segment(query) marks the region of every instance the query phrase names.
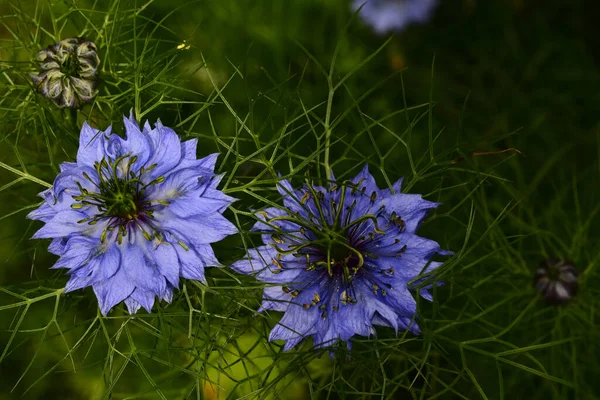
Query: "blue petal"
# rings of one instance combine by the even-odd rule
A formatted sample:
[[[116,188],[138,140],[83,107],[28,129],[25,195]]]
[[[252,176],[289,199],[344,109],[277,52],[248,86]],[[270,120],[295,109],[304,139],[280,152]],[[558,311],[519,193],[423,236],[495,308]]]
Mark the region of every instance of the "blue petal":
[[[153,257],[160,272],[171,284],[172,286],[177,287],[179,286],[179,262],[177,253],[173,247],[174,245],[167,243],[161,243],[150,253]]]
[[[169,201],[177,199],[187,192],[203,187],[206,188],[206,184],[202,184],[201,180],[212,176],[212,173],[208,170],[204,168],[183,168],[185,169],[180,169],[166,176],[163,182],[149,187],[146,193],[146,198],[150,200],[156,200]]]
[[[79,224],[76,222],[87,217],[87,215],[81,212],[69,209],[68,210],[62,211],[58,213],[39,230],[31,237],[35,239],[65,237],[76,232],[81,232],[85,230],[87,225],[85,224]]]
[[[441,281],[438,281],[433,284],[428,285],[424,287],[419,288],[418,291],[419,295],[423,298],[429,301],[433,301],[433,296],[430,290],[432,290],[434,285],[440,287],[438,286],[443,286],[445,282]],[[445,263],[439,262],[431,262],[429,265],[428,270],[434,270],[438,268]],[[417,285],[421,282],[418,281],[414,283]]]
[[[211,189],[215,189],[216,190],[219,184],[223,178],[224,176],[224,174],[221,174],[217,175],[213,175],[210,179],[208,183],[208,187]]]
[[[76,290],[90,286],[93,282],[92,276],[78,276],[73,275],[70,278],[65,287],[64,292],[68,293],[74,290]]]
[[[200,259],[203,266],[206,267],[221,267],[223,266],[216,257],[212,248],[209,244],[204,245],[199,245],[193,246],[196,252],[196,256]]]
[[[152,143],[148,136],[142,133],[139,128],[133,117],[128,118],[124,117],[124,123],[126,131],[126,139],[122,143],[124,152],[130,152],[137,157],[136,162],[132,164],[132,170],[138,170],[145,165],[148,160],[152,155],[154,149],[153,148]]]
[[[263,231],[272,232],[276,229],[272,226],[274,225],[280,227],[282,231],[291,232],[298,232],[301,226],[292,222],[282,220],[276,221],[270,224],[266,223],[268,220],[276,217],[289,216],[289,212],[286,210],[274,207],[269,208],[265,209],[260,212],[255,214],[258,220],[251,229],[251,231]],[[267,216],[264,215],[266,212]],[[269,243],[273,241],[270,240]]]
[[[390,325],[387,325],[398,329],[397,318],[399,317],[412,318],[416,311],[416,302],[412,295],[405,286],[403,287],[396,286],[388,290],[386,295],[381,301],[375,295],[371,294],[372,299],[369,303],[372,307],[373,310],[378,311],[383,318],[389,321]]]
[[[79,146],[77,156],[77,164],[80,166],[92,166],[95,161],[100,161],[102,157],[102,146],[103,134],[98,130],[92,128],[84,121],[80,134]]]
[[[104,154],[109,158],[115,160],[125,154],[124,147],[124,141],[119,135],[115,134],[111,134],[110,126],[104,133],[104,137],[103,144]]]
[[[138,287],[133,291],[130,297],[132,299],[139,304],[149,313],[151,313],[155,300],[155,295],[153,292],[142,289]],[[137,310],[134,311],[137,312]]]
[[[198,245],[213,243],[221,240],[227,236],[239,232],[233,224],[220,214],[202,215],[191,216],[188,218],[179,218],[173,213],[167,210],[164,210],[159,213],[155,213],[155,220],[159,222],[161,227],[175,234],[177,238],[187,244]]]
[[[179,217],[184,218],[196,215],[207,215],[215,213],[222,213],[235,199],[224,194],[218,190],[208,189],[196,189],[185,193],[171,202],[168,209]]]
[[[415,232],[418,228],[420,224],[427,214],[429,210],[437,207],[441,203],[437,203],[422,199],[422,196],[417,194],[396,194],[382,200],[382,205],[384,205],[387,214],[394,212],[405,221],[406,231],[409,232]]]
[[[374,266],[381,270],[386,270],[393,269],[394,276],[400,276],[407,280],[411,280],[421,273],[430,259],[436,254],[446,254],[446,252],[441,250],[437,242],[408,233],[404,233],[397,236],[400,240],[397,244],[381,247],[367,246],[365,250],[378,256],[378,259],[369,259],[369,264]],[[406,249],[401,253],[401,257],[397,257],[400,248],[406,245]]]
[[[160,296],[160,299],[170,303],[172,302],[174,289],[168,283],[164,293]]]
[[[171,129],[162,125],[160,119],[156,124],[156,128],[149,132],[148,136],[153,143],[154,151],[147,163],[150,165],[156,164],[156,167],[150,171],[150,175],[151,179],[161,176],[165,174],[179,164],[182,153],[180,140],[177,134]]]
[[[285,179],[283,179],[278,182],[276,186],[279,193],[283,198],[283,203],[286,208],[292,212],[300,212],[302,216],[307,216],[306,212],[302,206],[301,201],[303,197],[304,192],[294,189],[289,181]]]
[[[27,214],[26,218],[34,220],[40,220],[44,222],[48,222],[50,220],[56,215],[57,211],[54,207],[47,203],[43,203],[40,207],[34,210]]]
[[[59,165],[60,172],[64,172],[74,168],[77,168],[77,163],[73,162],[64,162]]]
[[[112,246],[104,253],[94,256],[94,254],[86,251],[87,247],[83,242],[81,246],[73,246],[72,254],[74,254],[71,270],[71,277],[65,289],[65,293],[75,290],[97,283],[105,281],[111,278],[117,273],[120,266],[120,254],[116,246]],[[83,265],[76,265],[74,264],[83,258]],[[83,248],[80,255],[76,250],[77,248]]]
[[[151,242],[139,243],[145,238],[143,238],[136,243],[132,244],[123,243],[121,247],[121,257],[122,261],[120,270],[124,271],[126,278],[136,286],[148,291],[151,291],[158,295],[162,294],[165,290],[166,284],[164,276],[159,273],[154,267],[149,264],[145,254],[148,249],[142,249],[142,246],[146,247]]]
[[[295,190],[289,181],[290,180],[284,179],[280,179],[277,183],[276,187],[280,195],[284,198],[285,198],[291,195],[296,195],[300,193],[300,192]]]
[[[128,312],[132,315],[136,313],[141,308],[141,304],[139,303],[130,296],[124,300],[127,307]]]
[[[77,184],[78,183],[84,188],[94,193],[97,189],[95,185],[99,184],[99,182],[96,171],[92,168],[87,166],[82,166],[77,168],[71,169],[60,173],[56,178],[53,185],[53,190],[54,194],[59,200],[61,202],[65,201],[70,205],[73,201],[71,196],[81,194]],[[93,182],[91,182],[83,176],[85,172]],[[68,196],[65,197],[61,196],[63,192]]]
[[[112,245],[102,254],[97,257],[97,266],[94,270],[94,279],[99,280],[106,280],[112,278],[122,266],[121,263],[121,254],[117,245]]]
[[[379,193],[379,189],[376,183],[374,178],[369,171],[368,164],[365,165],[359,174],[355,177],[351,179],[352,184],[357,185],[355,193],[356,196],[364,195],[365,196],[370,197],[373,192]]]
[[[406,317],[404,318],[400,317],[399,320],[399,325],[400,329],[407,330],[413,334],[415,335],[419,335],[421,334],[421,330],[415,319]]]
[[[60,256],[64,253],[66,244],[67,244],[66,238],[56,238],[51,241],[51,243],[48,248],[48,251],[53,254]]]
[[[70,269],[77,269],[83,266],[88,264],[91,255],[90,253],[90,249],[83,249],[83,251],[78,252],[66,251],[62,256],[51,268],[54,269],[63,269],[61,268]]]
[[[217,159],[219,155],[219,153],[213,153],[199,160],[198,161],[198,166],[209,170],[212,172],[214,172],[216,164]]]
[[[196,157],[197,151],[197,146],[198,140],[196,139],[192,139],[181,143],[181,150],[182,154],[181,154],[184,159],[196,160],[197,156]],[[208,169],[210,169],[214,170],[214,164],[213,167]]]
[[[131,279],[127,276],[121,267],[118,272],[111,278],[94,284],[93,288],[99,303],[101,312],[105,317],[110,310],[110,309],[130,296],[135,289],[135,285]]]
[[[186,250],[176,244],[175,250],[177,254],[179,262],[180,274],[183,278],[195,280],[206,283],[204,268],[206,265],[193,248]]]
[[[319,316],[316,323],[316,327],[314,335],[314,347],[320,347],[329,346],[335,343],[338,339],[347,342],[354,334],[368,336],[372,333],[372,329],[370,320],[372,315],[368,308],[368,303],[374,295],[360,281],[356,281],[353,291],[357,301],[357,304],[348,304],[338,303],[339,308],[334,311],[333,306],[337,302],[336,298],[340,297],[343,284],[334,280],[323,279],[315,280],[316,284],[311,287],[304,290],[305,298],[302,291],[296,300],[300,303],[309,303],[312,299],[313,293],[321,293],[321,299],[326,305],[327,314],[325,319],[321,317],[321,309],[318,310]],[[312,307],[309,311],[313,309],[318,307]]]
[[[282,286],[269,286],[265,288],[263,294],[263,301],[260,308],[259,307],[258,312],[262,312],[268,310],[285,312],[290,304],[290,296],[282,290]]]
[[[270,283],[279,283],[283,284],[301,281],[310,281],[311,274],[307,274],[305,270],[298,267],[293,269],[293,265],[289,268],[285,268],[279,269],[273,262],[277,255],[277,251],[272,246],[264,246],[253,249],[248,249],[248,258],[240,260],[231,265],[232,269],[239,273],[250,275],[254,275],[256,279]]]
[[[64,243],[63,248],[64,253],[69,257],[74,257],[82,255],[88,256],[89,254],[94,255],[99,252],[101,244],[95,239],[81,235],[77,235],[63,239]]]
[[[144,123],[142,132],[144,135],[148,135],[152,129],[148,120],[147,119]],[[133,117],[132,112],[130,112],[130,120],[133,120],[135,124],[135,120]]]
[[[389,189],[385,189],[381,191],[381,196],[384,197],[388,197],[393,195],[402,193],[401,191],[403,180],[405,178],[401,178],[392,185],[392,190],[391,190]],[[392,193],[392,191],[393,190],[394,193]]]
[[[300,341],[316,332],[316,324],[320,317],[319,311],[315,306],[306,311],[302,306],[291,303],[284,315],[277,325],[274,327],[269,336],[269,341],[278,340],[285,340],[284,351],[288,351],[297,345]]]

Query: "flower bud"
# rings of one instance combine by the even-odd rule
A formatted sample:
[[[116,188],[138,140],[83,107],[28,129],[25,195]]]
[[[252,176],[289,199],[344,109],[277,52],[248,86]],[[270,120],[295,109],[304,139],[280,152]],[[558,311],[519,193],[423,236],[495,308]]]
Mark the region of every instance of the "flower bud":
[[[576,294],[578,286],[577,273],[573,262],[568,260],[549,258],[541,262],[535,274],[535,286],[538,291],[543,297],[545,301],[556,305],[566,303]]]
[[[84,104],[90,102],[97,94],[99,58],[97,54],[97,49],[95,44],[83,38],[69,38],[38,52],[38,60],[40,64],[40,71],[38,75],[32,75],[34,86],[38,92],[51,100],[59,107],[79,108]]]

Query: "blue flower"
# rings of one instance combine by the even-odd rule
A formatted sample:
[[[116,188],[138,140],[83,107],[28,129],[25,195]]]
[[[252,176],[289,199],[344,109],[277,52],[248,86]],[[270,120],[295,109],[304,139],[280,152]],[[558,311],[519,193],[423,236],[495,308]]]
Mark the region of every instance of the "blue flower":
[[[355,178],[338,185],[334,184],[327,189],[307,184],[296,191],[286,179],[279,182],[278,189],[283,198],[284,208],[271,207],[255,214],[259,219],[252,229],[262,233],[263,246],[249,250],[246,258],[235,263],[232,268],[238,272],[253,275],[258,279],[271,285],[265,288],[260,311],[271,310],[284,312],[283,317],[270,334],[270,340],[286,340],[284,350],[291,349],[307,336],[313,336],[315,347],[332,346],[338,339],[347,342],[355,335],[369,336],[375,334],[374,325],[389,326],[397,331],[407,329],[416,334],[420,333],[416,319],[416,302],[409,289],[409,282],[421,281],[420,273],[433,271],[443,263],[430,261],[435,254],[448,255],[453,253],[440,249],[438,243],[414,234],[430,209],[439,204],[425,200],[420,195],[400,193],[402,179],[393,185],[394,192],[388,189],[380,190],[366,167]],[[427,287],[419,289],[421,296],[429,300],[433,299]]]
[[[205,282],[204,267],[219,265],[210,244],[238,231],[223,215],[223,211],[235,200],[216,189],[221,177],[213,173],[218,154],[213,154],[201,159],[196,159],[197,140],[181,142],[176,133],[158,121],[153,130],[148,123],[140,130],[134,118],[124,118],[126,139],[112,133],[110,127],[104,132],[92,128],[85,123],[81,131],[77,161],[60,164],[61,171],[52,187],[40,194],[46,201],[27,217],[46,223],[32,238],[53,238],[49,251],[61,257],[52,268],[67,268],[70,276],[65,292],[92,286],[97,297],[102,314],[106,315],[112,307],[123,301],[132,315],[142,306],[150,313],[156,297],[170,302],[181,277]]]
[[[354,12],[363,6],[359,13],[360,17],[379,34],[383,34],[389,31],[400,31],[406,28],[410,23],[415,22],[420,23],[428,20],[437,0],[353,0],[352,7]]]

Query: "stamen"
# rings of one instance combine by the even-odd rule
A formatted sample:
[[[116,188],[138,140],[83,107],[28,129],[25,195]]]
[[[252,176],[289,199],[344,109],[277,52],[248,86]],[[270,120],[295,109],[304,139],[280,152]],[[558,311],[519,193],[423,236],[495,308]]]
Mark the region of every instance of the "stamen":
[[[272,240],[279,244],[283,244],[284,242],[282,238],[281,240],[281,237],[277,235],[273,234],[274,235],[271,235]]]
[[[303,204],[307,204],[306,203],[311,197],[310,193],[309,192],[305,192],[303,196],[300,201],[302,205]]]
[[[272,263],[279,269],[282,269],[282,266],[279,262],[279,261],[274,258],[271,258]]]

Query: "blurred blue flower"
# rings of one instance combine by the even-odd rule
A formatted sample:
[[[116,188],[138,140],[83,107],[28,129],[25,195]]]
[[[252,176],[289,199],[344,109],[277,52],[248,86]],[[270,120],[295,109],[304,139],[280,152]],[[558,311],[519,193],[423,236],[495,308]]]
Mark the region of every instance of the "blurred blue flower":
[[[400,31],[406,28],[412,22],[420,23],[428,20],[433,9],[437,3],[437,0],[354,0],[351,8],[355,11],[363,6],[358,15],[379,34],[383,34],[389,31]]]
[[[216,189],[221,177],[213,173],[218,154],[213,154],[201,159],[196,159],[197,140],[181,142],[176,133],[158,121],[153,130],[148,123],[140,130],[134,118],[124,118],[126,139],[111,133],[111,128],[101,132],[85,124],[81,131],[77,161],[60,164],[61,171],[52,187],[40,194],[46,200],[39,208],[29,214],[29,218],[45,222],[45,226],[35,233],[34,238],[53,238],[49,251],[61,257],[52,268],[68,268],[70,277],[64,292],[92,286],[97,297],[102,314],[106,315],[113,306],[124,300],[132,315],[142,306],[150,313],[156,297],[171,302],[174,289],[179,286],[180,277],[205,282],[204,267],[219,265],[210,244],[238,231],[221,213],[235,200]]]
[[[257,213],[259,220],[252,229],[261,232],[264,246],[248,250],[248,257],[233,264],[232,268],[241,273],[255,275],[257,279],[272,285],[265,288],[260,311],[272,310],[286,313],[270,334],[270,340],[286,340],[285,350],[291,349],[306,337],[313,336],[315,348],[332,345],[339,339],[346,342],[355,335],[369,336],[375,333],[374,325],[389,326],[397,331],[407,329],[416,334],[420,333],[416,319],[416,302],[409,290],[409,281],[422,281],[421,273],[438,268],[443,263],[430,261],[435,254],[448,255],[453,253],[444,250],[434,241],[417,236],[415,232],[430,209],[439,204],[425,200],[420,195],[400,193],[401,180],[393,185],[394,194],[390,189],[380,190],[366,167],[353,179],[342,183],[341,187],[334,184],[328,188],[307,184],[295,191],[287,180],[282,180],[277,187],[283,198],[284,208],[271,207]],[[419,289],[422,297],[432,300],[428,287]]]

